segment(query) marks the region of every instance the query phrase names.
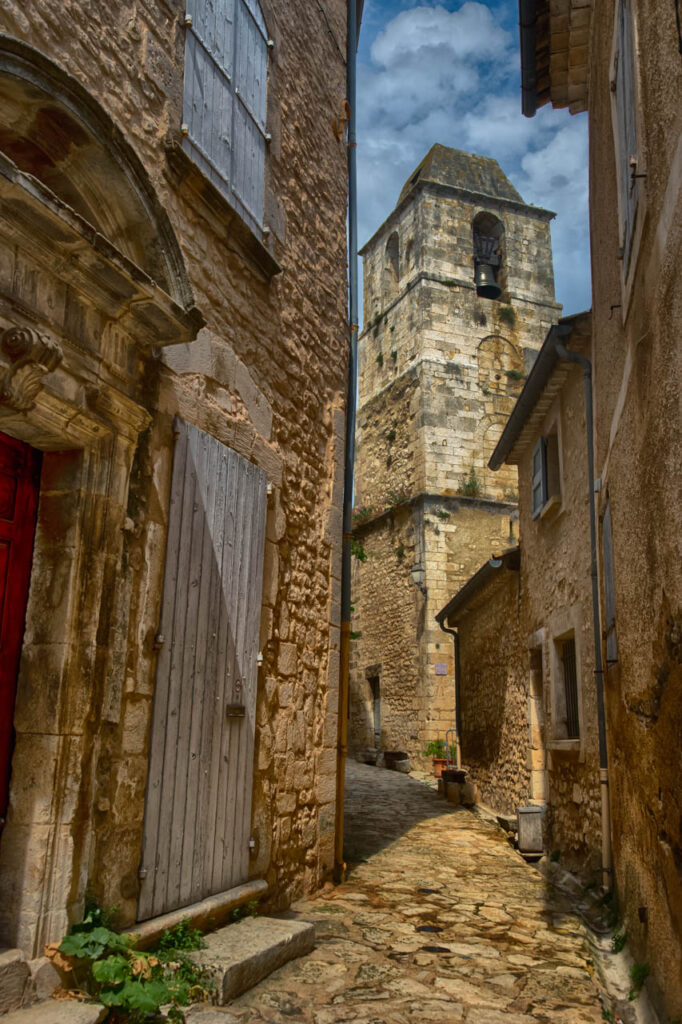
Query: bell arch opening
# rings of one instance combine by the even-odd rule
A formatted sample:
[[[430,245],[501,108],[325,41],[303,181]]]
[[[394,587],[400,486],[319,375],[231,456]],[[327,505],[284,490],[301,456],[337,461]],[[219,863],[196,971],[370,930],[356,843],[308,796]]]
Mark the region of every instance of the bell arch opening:
[[[504,252],[504,226],[499,218],[487,211],[482,211],[474,218],[472,226],[474,258],[474,279],[478,297],[496,300],[501,299],[505,284]]]
[[[180,305],[187,309],[193,305],[192,291],[177,238],[141,161],[108,114],[78,82],[39,51],[14,38],[0,34],[0,153],[21,171],[36,178],[66,206],[100,233],[124,256],[142,270]]]

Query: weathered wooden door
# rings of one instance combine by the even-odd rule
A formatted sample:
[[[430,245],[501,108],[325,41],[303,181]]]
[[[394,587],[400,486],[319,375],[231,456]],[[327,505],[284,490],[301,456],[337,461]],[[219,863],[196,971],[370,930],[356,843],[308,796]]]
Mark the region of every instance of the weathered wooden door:
[[[248,869],[258,653],[266,508],[266,477],[264,472],[207,434],[178,419],[174,455],[162,611],[157,642],[159,649],[150,748],[138,914],[140,921],[192,903],[246,881]]]
[[[16,683],[28,595],[39,488],[40,453],[25,444],[0,433],[0,829],[4,823],[8,802]]]

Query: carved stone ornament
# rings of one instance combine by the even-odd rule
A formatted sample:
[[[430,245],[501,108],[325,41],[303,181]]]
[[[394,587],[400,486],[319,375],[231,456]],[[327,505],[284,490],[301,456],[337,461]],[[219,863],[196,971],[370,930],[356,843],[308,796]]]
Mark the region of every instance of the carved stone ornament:
[[[0,406],[6,406],[22,413],[33,408],[36,403],[36,398],[43,385],[43,379],[46,374],[55,370],[63,358],[63,352],[59,344],[47,335],[26,327],[9,327],[0,334],[0,350],[10,363],[8,367],[0,368]]]

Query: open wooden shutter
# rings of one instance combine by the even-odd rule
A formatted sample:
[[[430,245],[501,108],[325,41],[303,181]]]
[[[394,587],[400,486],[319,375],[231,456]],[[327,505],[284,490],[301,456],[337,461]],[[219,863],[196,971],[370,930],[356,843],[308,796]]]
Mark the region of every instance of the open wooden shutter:
[[[615,95],[618,147],[619,151],[617,155],[618,165],[624,269],[627,274],[634,232],[638,200],[638,179],[633,176],[637,171],[638,150],[636,112],[635,56],[631,0],[619,0],[617,19],[617,46],[615,58]]]
[[[187,0],[187,13],[191,19],[186,31],[183,120],[187,130],[183,145],[203,171],[251,226],[260,229],[263,221],[267,78],[267,29],[257,0]]]
[[[247,881],[259,636],[266,506],[266,477],[263,471],[194,426],[176,419],[177,440],[174,455],[164,583],[150,749],[139,902],[140,921],[183,906]]]
[[[618,660],[617,644],[613,559],[612,534],[610,504],[607,502],[602,523],[602,545],[604,589],[605,623],[606,653],[607,664]]]
[[[532,456],[532,518],[535,519],[539,515],[547,500],[546,442],[542,436],[536,444]]]

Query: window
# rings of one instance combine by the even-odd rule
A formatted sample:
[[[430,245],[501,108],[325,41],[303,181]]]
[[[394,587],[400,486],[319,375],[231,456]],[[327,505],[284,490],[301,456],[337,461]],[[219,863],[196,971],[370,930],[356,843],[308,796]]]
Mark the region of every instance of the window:
[[[565,734],[566,739],[578,739],[580,735],[579,720],[576,652],[575,638],[571,636],[559,641],[559,653],[563,682],[563,708],[558,707],[557,724]]]
[[[614,581],[613,568],[612,533],[611,522],[610,503],[607,502],[602,523],[602,546],[603,566],[606,656],[607,666],[618,661],[616,626]]]
[[[624,271],[627,276],[631,258],[639,195],[639,187],[637,175],[641,170],[638,165],[639,161],[636,115],[636,85],[635,52],[632,10],[632,0],[619,0],[617,8],[611,83],[618,182],[619,209]]]
[[[533,451],[532,460],[532,495],[531,506],[532,518],[536,519],[547,510],[560,502],[561,494],[561,484],[558,433],[556,427],[545,436],[539,438]]]
[[[183,115],[184,148],[207,176],[237,210],[250,227],[259,233],[262,228],[266,139],[266,104],[268,37],[264,19],[257,0],[188,0],[187,5]]]

